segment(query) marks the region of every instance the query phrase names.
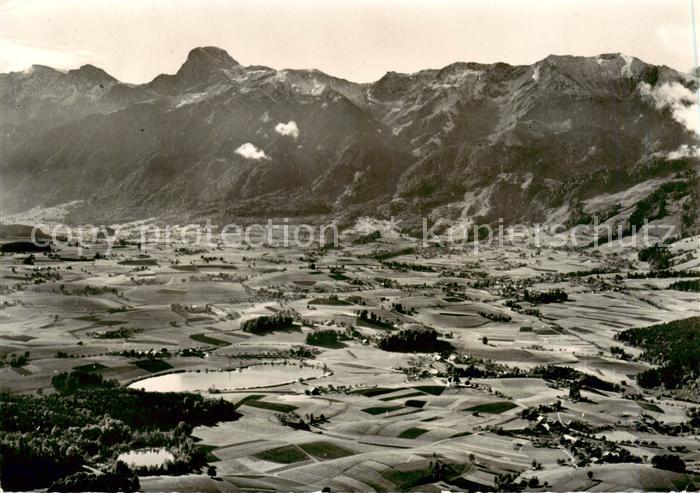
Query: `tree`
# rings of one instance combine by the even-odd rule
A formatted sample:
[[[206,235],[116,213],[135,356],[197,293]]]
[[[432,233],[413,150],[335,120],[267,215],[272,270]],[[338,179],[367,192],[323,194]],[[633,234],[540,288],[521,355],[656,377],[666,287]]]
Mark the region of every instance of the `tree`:
[[[569,391],[569,397],[574,400],[579,400],[581,397],[580,387],[580,383],[577,381],[573,381],[571,384]]]
[[[587,472],[587,476],[589,480],[592,480],[593,478],[593,471],[588,470],[590,471]]]
[[[241,329],[245,332],[256,334],[264,334],[279,330],[289,329],[293,323],[293,318],[285,313],[280,313],[272,316],[263,316],[245,321],[241,325]]]
[[[488,338],[485,336],[483,336],[482,339],[482,344],[487,345],[488,343]]]
[[[435,329],[427,327],[414,327],[405,329],[387,335],[378,341],[378,347],[383,350],[387,351],[410,352],[430,352],[435,351],[438,346],[438,334]]]
[[[127,464],[122,461],[117,461],[112,471],[113,477],[112,483],[114,487],[111,491],[124,491],[129,492],[138,491],[140,488],[139,480],[137,474],[129,468]]]
[[[212,478],[216,477],[217,473],[217,469],[216,466],[212,465],[209,465],[207,469],[207,475],[211,478]]]
[[[339,336],[338,332],[334,330],[330,329],[324,329],[309,333],[306,338],[306,343],[310,345],[326,347],[337,347],[340,345]]]
[[[677,472],[681,473],[685,472],[686,468],[686,464],[679,456],[675,455],[667,454],[657,455],[652,458],[652,464],[655,468],[668,470]]]

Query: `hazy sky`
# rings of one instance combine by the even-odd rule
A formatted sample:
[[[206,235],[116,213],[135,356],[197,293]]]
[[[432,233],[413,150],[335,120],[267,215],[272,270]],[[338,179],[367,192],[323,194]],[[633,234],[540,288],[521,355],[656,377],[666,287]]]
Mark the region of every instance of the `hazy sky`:
[[[211,45],[222,47],[243,65],[258,64],[279,68],[317,68],[334,75],[361,82],[376,80],[389,70],[407,72],[443,66],[456,61],[531,63],[550,54],[594,55],[609,52],[620,52],[685,71],[695,66],[691,0],[519,1],[293,1],[278,2],[129,0],[0,0],[0,71],[22,70],[35,63],[70,69],[85,63],[97,65],[124,82],[147,82],[160,73],[175,73],[192,47]]]

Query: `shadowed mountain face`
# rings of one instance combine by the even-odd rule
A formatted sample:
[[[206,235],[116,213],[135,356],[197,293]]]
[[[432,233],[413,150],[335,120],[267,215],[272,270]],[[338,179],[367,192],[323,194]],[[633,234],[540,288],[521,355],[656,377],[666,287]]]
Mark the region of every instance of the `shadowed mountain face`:
[[[671,199],[686,215],[696,196],[697,137],[687,126],[697,78],[619,54],[590,57],[551,56],[530,66],[461,63],[413,74],[389,73],[373,84],[356,84],[313,70],[279,70],[258,66],[243,67],[221,48],[195,48],[175,75],[161,75],[144,85],[123,84],[96,67],[88,65],[66,73],[42,66],[0,76],[2,100],[2,208],[5,213],[83,200],[83,207],[74,213],[74,220],[113,221],[151,217],[200,219],[209,215],[225,220],[237,217],[395,215],[410,225],[423,215],[489,223],[502,216],[506,223],[542,221],[556,208],[574,223],[586,203],[598,195],[618,193],[645,182],[682,181],[687,186]],[[686,218],[689,228],[696,221]]]

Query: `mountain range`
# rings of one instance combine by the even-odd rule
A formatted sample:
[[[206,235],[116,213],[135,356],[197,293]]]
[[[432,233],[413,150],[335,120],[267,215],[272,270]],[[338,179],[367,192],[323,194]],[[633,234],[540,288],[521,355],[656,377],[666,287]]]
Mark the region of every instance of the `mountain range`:
[[[92,64],[65,72],[38,64],[25,71],[0,74],[1,200],[3,215],[78,201],[66,219],[73,221],[116,222],[146,218],[197,221],[208,217],[220,221],[268,217],[335,218],[345,223],[363,215],[400,219],[408,230],[418,228],[422,217],[447,219],[456,223],[533,223],[556,219],[567,225],[590,221],[593,214],[631,224],[644,215],[650,219],[673,217],[688,235],[698,231],[698,170],[698,77],[621,54],[604,54],[594,57],[550,56],[531,65],[459,63],[409,74],[390,72],[374,83],[355,83],[314,70],[275,69],[263,66],[244,66],[218,47],[194,48],[176,74],[159,76],[145,84],[124,84]]]

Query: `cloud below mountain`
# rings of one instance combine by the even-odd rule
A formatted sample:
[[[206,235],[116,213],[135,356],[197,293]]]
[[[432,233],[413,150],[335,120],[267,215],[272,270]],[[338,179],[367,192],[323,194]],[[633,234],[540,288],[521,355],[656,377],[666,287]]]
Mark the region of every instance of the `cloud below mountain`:
[[[254,144],[250,143],[244,143],[235,150],[235,153],[238,154],[247,159],[254,160],[258,161],[264,159],[270,159],[268,155],[261,149],[257,148]]]
[[[640,85],[640,90],[643,96],[649,98],[654,102],[657,109],[662,110],[666,108],[670,109],[674,119],[685,126],[689,131],[693,132],[697,135],[700,135],[700,116],[697,98],[695,94],[689,89],[677,82],[665,83],[658,87],[653,88],[647,83],[642,82]]]
[[[296,139],[299,137],[299,129],[295,121],[291,121],[288,123],[278,123],[275,128],[276,132],[284,136],[290,136]]]
[[[687,144],[683,144],[676,150],[671,152],[667,154],[667,159],[672,159],[695,158],[700,158],[700,146],[688,146]]]

